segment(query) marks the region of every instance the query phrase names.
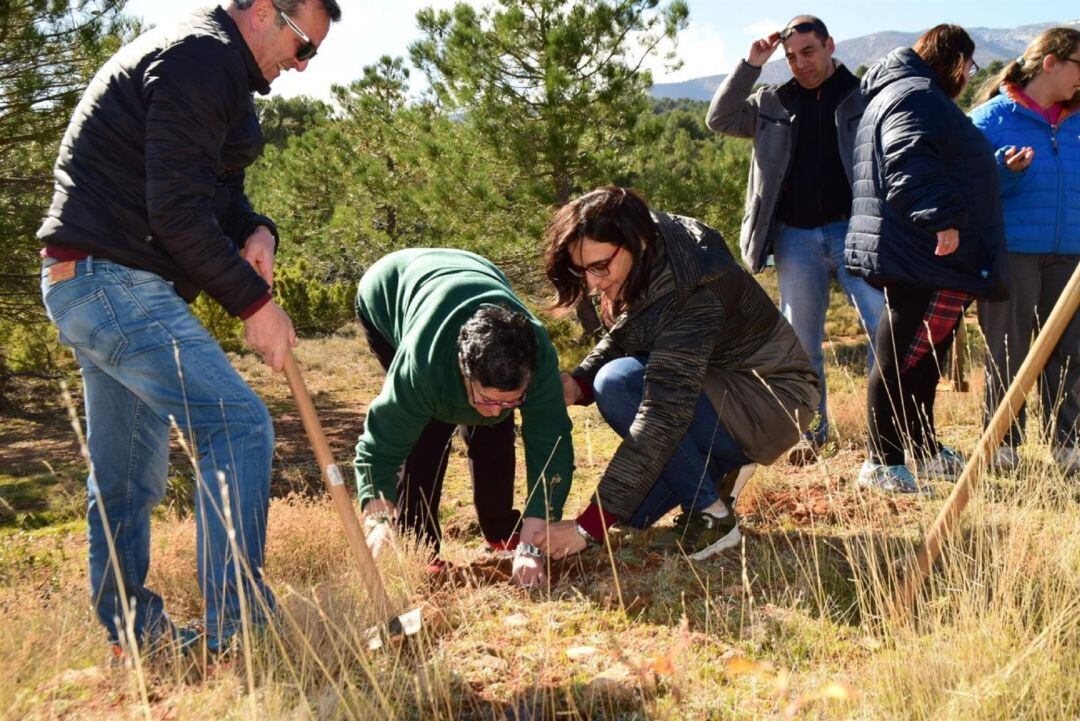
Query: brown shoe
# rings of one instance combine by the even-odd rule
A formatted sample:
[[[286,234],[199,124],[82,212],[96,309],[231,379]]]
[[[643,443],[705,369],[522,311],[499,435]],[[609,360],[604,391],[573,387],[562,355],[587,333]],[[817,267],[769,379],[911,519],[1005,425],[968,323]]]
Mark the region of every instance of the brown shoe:
[[[820,458],[821,446],[816,445],[805,439],[803,439],[787,453],[787,462],[792,465],[801,466],[809,465],[817,462]]]

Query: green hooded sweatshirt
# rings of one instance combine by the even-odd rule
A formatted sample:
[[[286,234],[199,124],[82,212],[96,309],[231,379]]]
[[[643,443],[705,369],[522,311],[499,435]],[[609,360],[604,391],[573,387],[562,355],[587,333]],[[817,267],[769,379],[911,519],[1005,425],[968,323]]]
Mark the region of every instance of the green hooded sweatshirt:
[[[527,314],[534,326],[538,348],[538,365],[521,406],[521,434],[525,450],[528,496],[524,516],[559,520],[571,484],[574,465],[570,422],[564,402],[557,355],[544,327],[513,292],[505,275],[485,258],[463,250],[415,248],[393,252],[373,264],[358,284],[357,309],[396,350],[382,389],[369,406],[364,431],[357,444],[354,466],[361,505],[376,497],[395,502],[398,473],[427,423],[434,419],[453,424],[492,425],[505,420],[513,410],[508,408],[494,418],[485,418],[469,403],[466,384],[459,367],[457,338],[461,327],[483,305],[499,305]]]

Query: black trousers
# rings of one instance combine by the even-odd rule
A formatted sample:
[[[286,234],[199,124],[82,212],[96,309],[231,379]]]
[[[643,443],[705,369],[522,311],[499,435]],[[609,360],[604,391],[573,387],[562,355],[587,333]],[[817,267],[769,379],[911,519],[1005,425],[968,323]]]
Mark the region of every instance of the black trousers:
[[[923,327],[925,314],[935,291],[898,284],[891,284],[885,287],[886,303],[875,339],[876,362],[868,380],[868,395],[869,453],[874,462],[890,465],[903,465],[905,446],[918,458],[928,458],[940,452],[934,421],[934,404],[941,365],[953,342],[955,328],[908,370],[901,370],[905,355],[919,329]]]
[[[514,414],[492,426],[460,426],[433,419],[428,423],[404,464],[397,486],[398,529],[415,534],[421,542],[433,547],[435,553],[440,552],[441,528],[438,517],[442,489],[454,431],[466,442],[469,466],[473,487],[473,499],[481,531],[489,542],[507,541],[517,531],[521,515],[514,507],[514,483],[516,463]],[[384,369],[388,369],[396,352],[394,346],[380,334],[368,320],[360,314],[359,319],[370,348]]]
[[[984,423],[989,421],[1028,353],[1033,332],[1042,328],[1080,260],[1079,255],[1027,254],[1010,253],[1008,257],[1012,280],[1009,299],[997,301],[980,300],[978,304],[979,322],[987,344],[985,412]],[[1054,446],[1065,447],[1080,443],[1080,314],[1076,314],[1067,326],[1061,339],[1051,354],[1039,379],[1043,428],[1049,431]],[[1005,444],[1015,447],[1021,444],[1026,415],[1024,407],[1005,438]]]

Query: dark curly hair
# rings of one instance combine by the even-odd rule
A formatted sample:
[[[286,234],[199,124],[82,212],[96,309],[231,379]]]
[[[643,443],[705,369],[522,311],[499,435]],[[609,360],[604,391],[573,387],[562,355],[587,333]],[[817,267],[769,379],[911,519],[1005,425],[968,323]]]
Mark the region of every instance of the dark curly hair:
[[[503,391],[513,391],[528,385],[537,366],[538,348],[535,331],[531,320],[527,314],[498,305],[483,305],[460,329],[457,340],[462,371],[467,378],[474,380],[482,386]]]

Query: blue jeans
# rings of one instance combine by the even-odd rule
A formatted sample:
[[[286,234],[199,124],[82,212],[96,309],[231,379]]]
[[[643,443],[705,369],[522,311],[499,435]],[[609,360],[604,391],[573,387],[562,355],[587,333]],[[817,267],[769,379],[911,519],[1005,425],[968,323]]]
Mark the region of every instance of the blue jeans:
[[[636,528],[647,528],[678,504],[686,512],[702,510],[721,498],[715,486],[728,471],[751,462],[720,423],[714,408],[703,392],[699,397],[690,426],[649,493],[627,523]],[[594,380],[594,389],[597,405],[606,422],[623,438],[627,436],[643,398],[646,357],[622,357],[603,366]]]
[[[829,307],[830,280],[835,277],[845,295],[857,311],[868,339],[868,375],[874,364],[873,342],[884,307],[883,293],[845,270],[844,247],[848,221],[844,220],[816,228],[802,229],[780,224],[773,249],[779,284],[782,312],[793,328],[821,381],[821,397],[818,411],[820,422],[816,430],[806,434],[807,439],[818,444],[824,443],[828,436],[827,396],[822,347],[826,314]]]
[[[174,631],[159,596],[144,586],[149,567],[151,511],[166,492],[171,417],[198,455],[196,507],[198,579],[205,603],[207,642],[214,649],[239,629],[242,620],[240,590],[244,593],[249,619],[259,624],[273,605],[273,598],[261,579],[274,431],[265,405],[234,371],[224,353],[168,282],[157,275],[91,257],[76,262],[74,276],[51,284],[47,268],[43,270],[41,288],[46,309],[64,344],[72,347],[83,377],[91,469],[88,484],[89,581],[92,603],[112,642],[125,637],[124,597],[134,618],[135,639],[142,644]],[[232,524],[225,520],[221,479],[227,486]],[[235,529],[236,558],[227,531]],[[109,552],[110,535],[116,556]]]

